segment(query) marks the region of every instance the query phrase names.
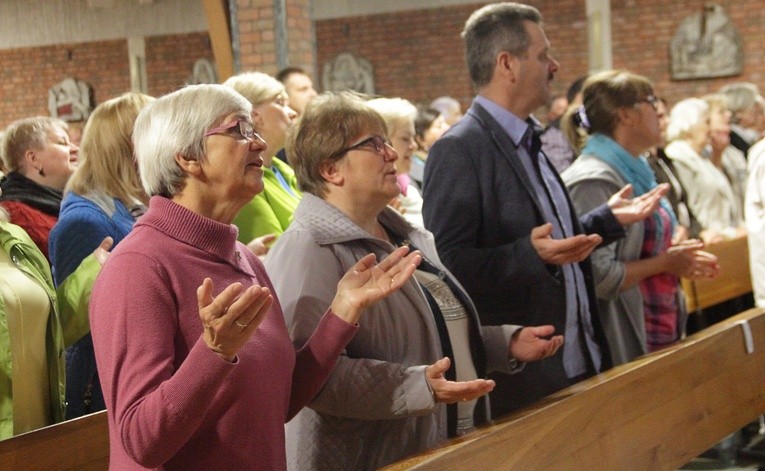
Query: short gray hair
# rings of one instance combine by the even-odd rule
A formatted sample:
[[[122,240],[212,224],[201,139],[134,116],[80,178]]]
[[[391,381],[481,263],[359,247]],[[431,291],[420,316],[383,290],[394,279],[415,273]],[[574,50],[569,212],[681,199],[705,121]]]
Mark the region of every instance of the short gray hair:
[[[727,97],[728,103],[728,107],[732,114],[732,122],[737,123],[737,115],[741,112],[745,111],[754,106],[761,99],[759,90],[756,84],[746,82],[736,82],[722,87],[719,92]]]
[[[160,195],[170,198],[183,188],[186,176],[174,159],[178,155],[193,160],[204,161],[206,150],[204,132],[220,124],[225,117],[234,113],[239,113],[246,117],[251,115],[252,105],[243,97],[231,88],[216,84],[201,84],[186,87],[162,97],[148,104],[140,113],[135,123],[132,140],[142,182],[145,191],[149,196]]]
[[[707,117],[709,110],[709,106],[704,100],[697,98],[689,98],[681,101],[672,107],[669,118],[670,120],[667,130],[667,141],[672,141],[684,138]]]
[[[542,20],[541,14],[536,8],[522,4],[510,2],[506,2],[487,5],[473,12],[468,19],[461,35],[465,42],[467,65],[473,85],[477,88],[481,88],[490,82],[494,72],[496,56],[502,52],[507,52],[517,57],[522,57],[527,53],[530,43],[530,39],[524,25],[524,21],[529,21],[540,24]]]

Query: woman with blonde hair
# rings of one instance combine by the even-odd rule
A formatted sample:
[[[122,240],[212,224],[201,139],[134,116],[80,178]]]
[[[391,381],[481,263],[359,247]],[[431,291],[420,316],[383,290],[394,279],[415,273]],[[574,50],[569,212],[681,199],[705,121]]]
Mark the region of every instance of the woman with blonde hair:
[[[417,115],[417,109],[410,101],[400,98],[377,98],[366,102],[369,106],[380,114],[386,122],[388,133],[386,137],[392,147],[397,153],[399,158],[396,162],[397,177],[401,192],[397,199],[398,208],[406,220],[416,227],[425,228],[422,213],[423,198],[415,185],[411,183],[409,173],[412,167],[413,154],[417,147],[415,127],[415,119]]]
[[[49,234],[59,216],[63,190],[77,166],[79,148],[71,142],[67,133],[67,124],[60,119],[48,117],[34,117],[15,121],[4,132],[1,152],[7,174],[0,184],[1,191],[0,204],[9,212],[11,222],[22,227],[48,259]]]
[[[597,248],[591,255],[600,315],[605,329],[614,364],[625,363],[643,354],[660,349],[680,339],[684,331],[686,318],[678,281],[679,276],[693,278],[716,275],[717,269],[715,257],[700,250],[703,244],[696,240],[673,243],[677,220],[668,201],[664,198],[651,217],[626,227],[626,237],[618,242]],[[627,184],[631,185],[636,196],[646,194],[658,186],[643,153],[660,142],[661,134],[653,86],[647,78],[622,70],[611,70],[595,74],[586,80],[583,90],[584,105],[580,108],[569,110],[563,119],[571,126],[576,125],[586,131],[589,136],[579,158],[562,175],[578,213],[583,214],[609,200],[611,195]]]
[[[134,122],[141,109],[154,98],[145,95],[131,92],[100,104],[94,111],[84,129],[79,166],[70,180],[62,203],[60,217],[50,234],[50,252],[55,283],[60,284],[105,237],[112,237],[116,246],[130,232],[137,217],[144,212],[147,199],[141,187],[130,141]],[[75,343],[67,352],[67,418],[73,418],[105,408],[97,375],[91,335],[87,334]]]
[[[284,84],[264,73],[256,72],[248,72],[231,77],[223,84],[234,89],[247,99],[253,106],[252,120],[256,131],[266,142],[268,149],[263,153],[264,189],[245,205],[233,222],[239,229],[239,240],[248,245],[257,238],[270,235],[278,236],[286,230],[290,223],[301,196],[293,171],[287,163],[275,157],[276,153],[284,148],[287,132],[298,114],[289,106],[289,99]]]

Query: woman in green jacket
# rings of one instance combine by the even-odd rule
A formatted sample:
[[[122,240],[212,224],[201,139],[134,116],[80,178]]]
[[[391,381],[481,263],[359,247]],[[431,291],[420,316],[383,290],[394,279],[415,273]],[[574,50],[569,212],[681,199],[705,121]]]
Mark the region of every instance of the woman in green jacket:
[[[8,215],[0,209],[0,440],[15,435],[64,420],[65,374],[64,349],[89,331],[87,309],[92,285],[111,244],[110,238],[105,239],[95,254],[86,258],[74,273],[55,291],[48,262],[29,236],[22,228],[8,222]]]
[[[272,234],[276,237],[286,230],[292,220],[292,215],[300,200],[301,196],[293,170],[286,162],[274,157],[284,146],[288,129],[293,125],[297,113],[289,107],[289,99],[283,84],[269,75],[258,72],[247,72],[230,78],[223,84],[232,88],[245,97],[253,106],[252,118],[255,130],[267,143],[268,149],[263,154],[263,176],[264,190],[243,207],[233,222],[239,229],[238,239],[247,245],[256,238]]]

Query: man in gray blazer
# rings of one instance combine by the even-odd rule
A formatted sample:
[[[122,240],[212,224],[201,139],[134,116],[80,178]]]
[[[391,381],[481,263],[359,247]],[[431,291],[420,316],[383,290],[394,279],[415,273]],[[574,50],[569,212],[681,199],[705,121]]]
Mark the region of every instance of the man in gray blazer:
[[[467,114],[431,148],[424,175],[424,219],[427,228],[434,233],[440,257],[466,288],[476,305],[483,324],[553,325],[566,336],[564,346],[552,358],[526,365],[524,371],[511,377],[496,375],[497,386],[491,396],[493,417],[500,416],[610,367],[609,351],[596,308],[589,255],[596,246],[624,237],[622,225],[648,215],[658,202],[657,193],[627,201],[628,189],[615,196],[609,204],[619,211],[604,205],[579,218],[575,213],[562,180],[539,148],[537,124],[530,112],[550,101],[550,83],[560,64],[549,53],[549,43],[541,27],[541,16],[534,7],[513,3],[500,3],[485,6],[469,16],[463,33],[470,76],[478,94]]]

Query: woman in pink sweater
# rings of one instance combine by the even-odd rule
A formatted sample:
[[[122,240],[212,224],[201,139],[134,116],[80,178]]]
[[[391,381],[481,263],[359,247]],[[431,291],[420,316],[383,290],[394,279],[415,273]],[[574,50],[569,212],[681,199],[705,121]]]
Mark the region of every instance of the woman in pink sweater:
[[[268,147],[252,128],[250,103],[231,89],[214,84],[186,87],[149,104],[139,115],[133,133],[133,142],[144,188],[151,197],[148,211],[113,253],[94,286],[90,318],[98,368],[108,412],[111,469],[285,469],[284,424],[320,391],[339,354],[356,331],[361,310],[402,286],[420,261],[420,254],[398,250],[376,265],[374,255],[366,256],[340,280],[335,297],[313,335],[297,352],[290,341],[278,301],[261,262],[237,240],[237,230],[231,223],[241,207],[262,189],[262,154]]]

